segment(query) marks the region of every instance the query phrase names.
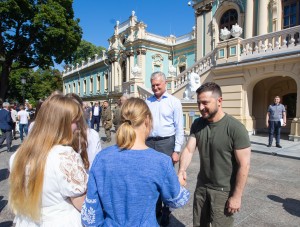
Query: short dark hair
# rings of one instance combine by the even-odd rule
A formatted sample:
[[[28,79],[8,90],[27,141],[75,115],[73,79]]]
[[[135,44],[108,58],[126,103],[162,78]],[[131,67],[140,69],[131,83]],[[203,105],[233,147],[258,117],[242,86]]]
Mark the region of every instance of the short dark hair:
[[[222,93],[221,89],[219,85],[213,82],[209,82],[202,84],[196,91],[197,95],[198,95],[204,92],[211,91],[212,91],[213,94],[219,96],[217,97],[222,97]]]

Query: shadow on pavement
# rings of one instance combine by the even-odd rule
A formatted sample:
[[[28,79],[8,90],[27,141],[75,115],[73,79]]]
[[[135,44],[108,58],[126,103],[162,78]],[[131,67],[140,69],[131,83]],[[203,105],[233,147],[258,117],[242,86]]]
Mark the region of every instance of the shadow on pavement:
[[[299,217],[300,217],[300,201],[295,199],[289,198],[284,199],[274,195],[268,195],[267,197],[272,200],[279,203],[282,203],[283,208],[289,213],[292,215]]]
[[[9,171],[6,167],[5,169],[1,169],[0,172],[0,182],[7,179],[9,176]]]
[[[179,227],[185,227],[185,225],[181,222],[174,216],[171,214],[170,217],[170,224],[167,226],[171,226],[176,227],[174,226]]]
[[[268,144],[266,143],[260,143],[251,141],[251,144],[254,144],[266,146]]]
[[[11,221],[6,221],[1,223],[0,222],[0,227],[9,227],[13,226],[13,222]]]

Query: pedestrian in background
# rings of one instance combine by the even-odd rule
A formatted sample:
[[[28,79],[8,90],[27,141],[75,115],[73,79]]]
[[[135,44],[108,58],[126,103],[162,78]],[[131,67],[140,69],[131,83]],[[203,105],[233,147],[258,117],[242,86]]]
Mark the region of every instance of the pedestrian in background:
[[[90,127],[91,129],[91,108],[88,103],[89,102],[83,102],[83,106],[84,116],[86,122],[89,128]]]
[[[13,139],[16,139],[16,132],[17,116],[17,110],[16,112],[14,104],[11,104],[10,107],[11,116],[13,121]]]
[[[101,117],[102,109],[98,102],[97,103],[96,101],[94,106],[92,106],[91,113],[92,117],[91,115],[91,128],[94,129],[94,125],[96,124],[96,131],[99,132],[100,122]]]
[[[12,151],[11,150],[12,136],[13,125],[13,121],[9,109],[10,104],[8,102],[4,102],[2,105],[2,108],[0,108],[0,129],[1,133],[0,138],[0,144],[1,146],[6,139],[7,151],[8,152]]]
[[[111,131],[110,131],[112,127],[112,115],[111,110],[109,104],[109,103],[106,99],[103,103],[102,116],[101,114],[102,121],[102,125],[105,131],[106,137],[106,142],[110,142],[111,140]]]
[[[276,147],[279,148],[283,148],[280,144],[280,138],[281,128],[282,126],[286,126],[286,111],[284,106],[280,102],[280,98],[281,97],[277,96],[274,99],[274,103],[270,105],[269,104],[268,110],[266,116],[266,125],[268,129],[269,135],[269,139],[267,147],[271,147],[273,142],[273,138],[275,135]]]
[[[27,137],[28,131],[28,125],[30,117],[29,118],[29,113],[25,110],[23,105],[20,105],[20,111],[18,113],[19,129],[21,142],[23,142],[24,136],[24,132],[26,135]]]
[[[113,113],[113,122],[115,129],[115,131],[117,131],[121,123],[121,109],[123,105],[127,100],[128,99],[127,95],[122,95],[118,101]]]

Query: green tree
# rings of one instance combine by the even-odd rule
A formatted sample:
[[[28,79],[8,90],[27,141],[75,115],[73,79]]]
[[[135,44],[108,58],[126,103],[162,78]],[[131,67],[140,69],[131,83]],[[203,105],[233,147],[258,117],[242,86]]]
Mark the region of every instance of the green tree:
[[[82,30],[79,25],[79,19],[74,19],[74,12],[72,6],[73,0],[46,0],[42,1],[26,0],[2,0],[0,3],[0,63],[1,72],[0,83],[0,98],[5,99],[7,92],[10,73],[14,70],[23,68],[30,69],[37,67],[44,69],[54,65],[55,61],[58,65],[63,61],[71,61],[71,56],[76,49],[80,42],[82,34]]]
[[[34,104],[36,100],[47,98],[53,91],[58,90],[62,91],[63,84],[62,80],[62,76],[60,72],[56,69],[47,69],[45,70],[39,69],[35,71],[31,70],[23,69],[19,69],[21,70],[16,70],[12,72],[9,78],[9,88],[8,93],[9,101],[17,101],[21,103],[23,102],[23,91],[24,93],[24,98],[29,99],[30,103]],[[26,76],[26,83],[24,84],[21,83],[21,78]]]
[[[102,50],[105,50],[105,48],[101,46],[97,46],[87,41],[83,40],[81,40],[80,44],[77,49],[72,55],[71,57],[71,61],[69,63],[74,65],[75,67],[76,63],[82,64],[81,63],[82,61],[86,61],[89,57],[93,58],[95,54],[99,54],[97,55],[102,56]]]

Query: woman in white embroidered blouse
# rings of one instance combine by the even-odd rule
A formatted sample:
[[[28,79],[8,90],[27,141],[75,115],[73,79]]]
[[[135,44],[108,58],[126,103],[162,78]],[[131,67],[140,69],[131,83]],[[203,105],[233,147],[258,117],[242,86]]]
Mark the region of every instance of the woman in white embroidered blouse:
[[[77,127],[76,123],[82,116],[82,111],[78,105],[72,99],[59,94],[53,96],[44,102],[35,121],[35,125],[28,137],[20,147],[12,163],[10,181],[9,204],[16,216],[16,226],[67,227],[77,227],[81,226],[80,213],[81,207],[85,196],[87,176],[83,162],[79,154],[75,152],[71,146],[73,138],[73,133]]]

